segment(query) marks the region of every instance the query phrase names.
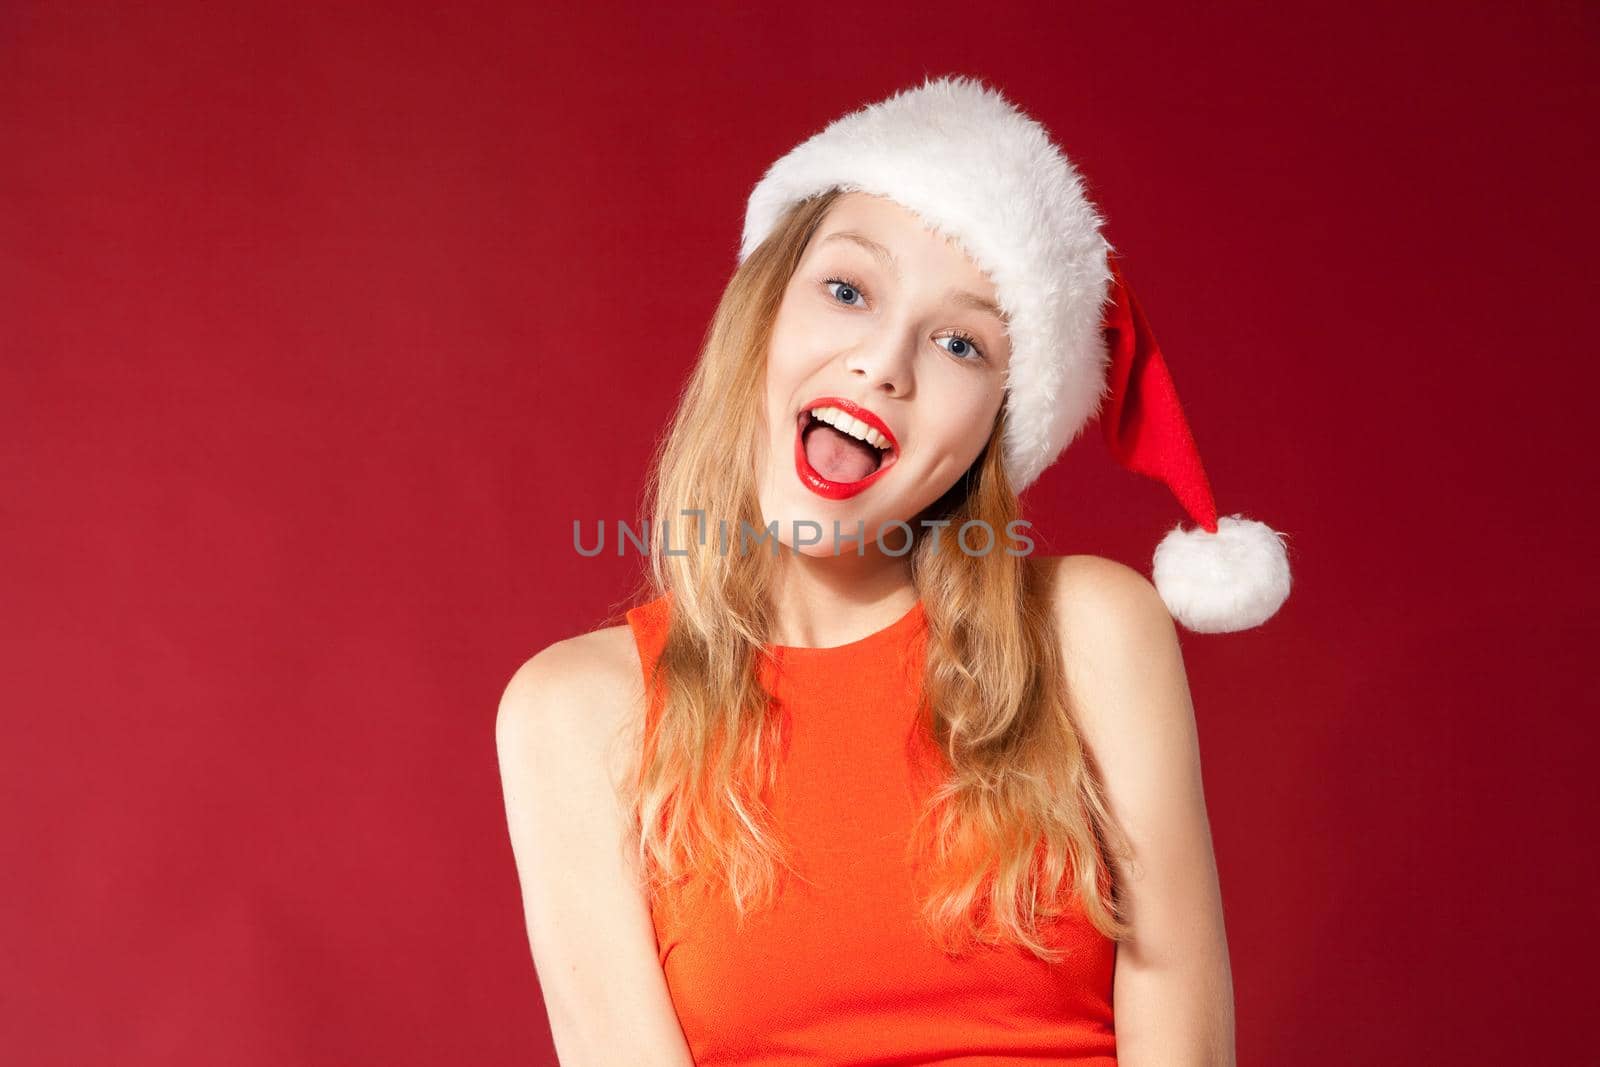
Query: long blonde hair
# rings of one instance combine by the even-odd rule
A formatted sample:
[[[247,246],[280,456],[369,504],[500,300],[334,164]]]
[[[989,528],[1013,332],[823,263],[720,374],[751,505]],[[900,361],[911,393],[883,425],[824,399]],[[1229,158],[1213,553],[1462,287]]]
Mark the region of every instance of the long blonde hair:
[[[633,774],[621,786],[637,840],[639,869],[652,895],[703,880],[724,885],[740,916],[770,904],[778,895],[780,867],[792,869],[767,807],[779,771],[778,724],[757,668],[773,622],[769,597],[776,560],[766,551],[720,551],[717,520],[763,529],[755,480],[762,432],[766,349],[783,294],[808,244],[839,190],[796,204],[770,237],[741,264],[726,288],[673,417],[657,446],[646,491],[651,565],[638,601],[670,594],[670,623],[650,686],[662,703],[634,742]],[[1105,854],[1126,851],[1073,720],[1044,568],[1029,556],[932,550],[933,540],[915,535],[909,559],[928,625],[922,719],[942,760],[943,781],[928,796],[914,827],[907,858],[932,884],[920,907],[925,926],[945,952],[958,953],[970,942],[1015,943],[1050,961],[1061,957],[1040,931],[1076,898],[1086,918],[1106,936],[1121,940],[1130,934]],[[918,519],[983,520],[991,530],[1005,530],[1021,509],[1002,465],[1003,408],[989,441],[967,475]]]

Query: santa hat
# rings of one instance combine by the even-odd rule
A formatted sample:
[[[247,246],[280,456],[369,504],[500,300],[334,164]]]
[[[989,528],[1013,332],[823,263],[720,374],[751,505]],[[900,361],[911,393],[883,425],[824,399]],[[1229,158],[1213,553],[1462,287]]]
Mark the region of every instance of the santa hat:
[[[970,76],[932,78],[838,119],[773,163],[749,197],[739,257],[740,263],[763,242],[794,203],[836,188],[886,197],[914,212],[929,227],[957,241],[992,282],[1007,318],[1011,355],[1006,384],[1008,420],[1003,442],[1006,471],[1017,493],[1029,487],[1097,414],[1112,454],[1122,466],[1166,483],[1196,528],[1175,527],[1163,538],[1154,556],[1152,579],[1173,617],[1193,632],[1227,632],[1255,627],[1273,615],[1289,595],[1290,575],[1284,535],[1240,515],[1219,518],[1208,480],[1161,351],[1102,230],[1103,220],[1085,194],[1079,173],[1042,127],[995,90]]]

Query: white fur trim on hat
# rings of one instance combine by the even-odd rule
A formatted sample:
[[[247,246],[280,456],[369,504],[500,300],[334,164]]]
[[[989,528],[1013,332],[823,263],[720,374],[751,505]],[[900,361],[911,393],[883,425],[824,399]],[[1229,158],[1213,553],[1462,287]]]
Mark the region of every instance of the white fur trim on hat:
[[[1287,599],[1292,581],[1284,541],[1287,536],[1260,522],[1236,516],[1219,517],[1217,534],[1198,528],[1186,531],[1180,523],[1163,538],[1154,555],[1152,580],[1171,614],[1188,629],[1200,633],[1234,632],[1257,626],[1272,616]]]
[[[1100,410],[1105,388],[1107,353],[1101,324],[1111,278],[1100,214],[1086,196],[1080,175],[1043,128],[992,88],[966,75],[933,79],[839,118],[775,162],[754,189],[748,203],[739,257],[741,263],[767,238],[791,204],[837,187],[887,197],[915,213],[932,229],[954,239],[989,278],[1009,319],[1008,422],[1003,443],[1005,466],[1015,492],[1021,493],[1056,459]]]

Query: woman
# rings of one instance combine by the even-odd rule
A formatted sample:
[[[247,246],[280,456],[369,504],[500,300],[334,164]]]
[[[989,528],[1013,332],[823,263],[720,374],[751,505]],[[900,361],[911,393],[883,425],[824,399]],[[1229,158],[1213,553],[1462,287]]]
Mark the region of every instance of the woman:
[[[1230,970],[1189,696],[1172,616],[1196,630],[1237,630],[1270,617],[1289,592],[1281,535],[1241,517],[1218,518],[1169,376],[1070,164],[1033,121],[973,78],[937,79],[842,118],[776,163],[750,197],[740,262],[654,465],[651,587],[620,624],[561,641],[528,660],[505,689],[496,735],[531,947],[563,1064],[1021,1063],[1224,1064],[1234,1061]],[[1032,556],[1017,498],[1098,410],[1118,461],[1169,483],[1199,527],[1171,532],[1156,555],[1155,582],[1104,558]]]

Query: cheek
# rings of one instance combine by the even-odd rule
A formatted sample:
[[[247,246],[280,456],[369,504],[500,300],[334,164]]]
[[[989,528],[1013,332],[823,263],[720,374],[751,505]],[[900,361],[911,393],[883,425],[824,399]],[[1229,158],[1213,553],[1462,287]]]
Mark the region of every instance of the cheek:
[[[796,365],[796,361],[777,344],[769,349],[765,373],[763,425],[759,434],[764,467],[774,462],[784,463],[792,447],[790,439],[796,430],[790,411],[801,401],[797,395],[805,379],[804,368]]]
[[[936,461],[947,461],[961,465],[963,469],[981,452],[992,431],[1001,401],[1000,395],[972,397],[969,384],[967,390],[953,390],[942,403],[928,405],[928,411],[931,416],[922,427],[923,440],[933,445],[930,451]]]
[[[779,431],[787,409],[791,406],[793,394],[800,382],[790,361],[785,359],[778,349],[769,350],[766,368],[764,393],[768,429],[775,433]]]
[[[805,327],[795,316],[791,315],[776,324],[767,350],[765,384],[768,412],[775,417],[783,416],[802,399],[797,394],[825,361],[826,346],[817,344],[817,331]],[[779,427],[786,433],[787,427]]]
[[[769,376],[790,380],[804,375],[806,362],[818,349],[817,341],[818,331],[816,325],[806,321],[804,316],[792,309],[785,309],[775,322],[768,348],[769,356],[768,360]]]

